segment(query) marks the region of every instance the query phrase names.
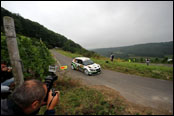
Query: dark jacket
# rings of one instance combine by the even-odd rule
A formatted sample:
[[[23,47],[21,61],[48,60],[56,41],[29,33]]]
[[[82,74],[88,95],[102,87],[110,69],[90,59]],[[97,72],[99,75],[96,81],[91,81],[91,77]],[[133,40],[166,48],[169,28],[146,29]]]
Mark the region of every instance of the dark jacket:
[[[1,70],[1,83],[4,82],[4,81],[9,79],[13,77],[13,76],[12,72],[4,71]]]
[[[1,101],[1,115],[26,115],[19,106],[16,106],[18,105],[14,103],[12,99],[4,99],[2,100]],[[55,110],[47,110],[44,115],[54,115],[55,114]],[[29,115],[36,115],[39,111],[41,109],[38,109],[38,110],[34,112],[31,114]]]

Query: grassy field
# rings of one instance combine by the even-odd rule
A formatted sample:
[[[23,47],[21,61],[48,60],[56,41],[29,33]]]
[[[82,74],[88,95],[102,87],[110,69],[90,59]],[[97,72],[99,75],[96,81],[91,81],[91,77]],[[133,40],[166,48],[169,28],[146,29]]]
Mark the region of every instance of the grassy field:
[[[60,74],[58,79],[54,84],[53,86],[55,89],[60,91],[60,100],[59,104],[55,107],[56,113],[56,115],[138,115],[159,114],[170,114],[168,111],[158,110],[147,107],[137,105],[129,102],[122,97],[119,93],[114,90],[111,89],[104,86],[97,85],[93,86],[91,86],[83,84],[78,80],[71,79],[71,77],[67,77],[66,74]],[[40,110],[39,115],[43,115],[46,110],[46,106],[43,106]]]
[[[61,77],[59,77],[58,81],[55,82],[54,87],[55,89],[60,91],[60,101],[56,108],[56,115],[86,115],[93,115],[91,114],[98,115],[102,115],[111,114],[109,115],[116,114],[122,114],[124,109],[124,107],[121,102],[121,100],[117,100],[115,101],[115,105],[109,101],[107,101],[103,94],[95,89],[91,88],[88,87],[80,84],[80,81],[76,80],[72,80],[72,79],[64,75]],[[39,113],[41,115],[45,113],[46,107],[42,107]]]
[[[124,73],[137,75],[139,76],[155,78],[160,79],[169,80],[173,80],[173,67],[161,66],[150,65],[148,66],[145,64],[135,63],[131,62],[127,62],[120,59],[114,59],[114,62],[111,62],[109,58],[103,57],[99,57],[101,58],[91,58],[93,61],[99,64],[100,64],[103,69],[107,69]],[[69,52],[68,52],[58,49],[57,51],[62,54],[69,57],[74,58],[78,56],[83,56],[78,54],[73,54]],[[105,62],[108,61],[108,63]]]

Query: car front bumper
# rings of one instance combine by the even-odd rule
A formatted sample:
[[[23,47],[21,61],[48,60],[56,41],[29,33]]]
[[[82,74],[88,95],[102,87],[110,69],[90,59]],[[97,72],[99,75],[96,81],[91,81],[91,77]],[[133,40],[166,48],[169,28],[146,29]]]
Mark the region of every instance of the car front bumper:
[[[100,67],[99,69],[91,70],[88,72],[91,74],[96,74],[101,72],[101,71]]]

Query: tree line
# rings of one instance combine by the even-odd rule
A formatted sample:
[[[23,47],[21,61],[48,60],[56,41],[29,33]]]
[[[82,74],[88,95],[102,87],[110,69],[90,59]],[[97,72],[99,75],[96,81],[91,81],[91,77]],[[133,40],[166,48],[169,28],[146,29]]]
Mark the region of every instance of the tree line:
[[[108,57],[110,57],[111,54],[114,54],[116,58],[122,58],[139,57],[149,57],[164,58],[168,55],[173,56],[173,41],[171,41],[169,42],[152,43],[143,44],[139,44],[131,46],[120,47],[110,48],[106,48],[96,49],[92,50],[100,54],[101,55]]]
[[[69,39],[62,35],[58,33],[52,31],[48,29],[42,25],[36,22],[32,21],[28,19],[23,18],[20,14],[11,13],[11,12],[1,7],[1,32],[5,33],[4,32],[3,23],[3,17],[5,16],[9,16],[13,18],[15,23],[15,25],[16,33],[19,34],[29,37],[37,39],[42,40],[49,49],[51,49],[57,47],[61,48],[66,51],[69,51],[73,53],[79,53],[85,56],[91,57],[92,56],[97,55],[96,53],[89,51],[83,48],[83,47]]]

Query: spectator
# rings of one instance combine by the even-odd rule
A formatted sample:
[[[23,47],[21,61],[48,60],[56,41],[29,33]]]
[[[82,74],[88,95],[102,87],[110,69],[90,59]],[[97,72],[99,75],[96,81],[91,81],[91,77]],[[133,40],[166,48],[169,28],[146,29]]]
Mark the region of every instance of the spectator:
[[[147,67],[149,65],[150,61],[150,59],[148,57],[146,60]]]
[[[14,82],[14,79],[12,73],[12,68],[11,67],[7,67],[6,62],[1,62],[1,93],[5,92],[9,92],[9,88],[10,84]]]
[[[110,58],[113,63],[114,55],[115,54],[111,54]]]
[[[44,101],[44,97],[45,99],[47,93],[47,89],[46,84],[42,83],[41,81],[35,80],[28,80],[30,81],[25,81],[20,87],[16,88],[12,94],[9,99],[7,99],[1,100],[1,115],[36,115],[39,111],[41,106],[45,104],[47,104],[47,109],[45,113],[45,115],[51,115],[55,114],[55,112],[54,108],[57,104],[59,100],[59,91],[56,91],[57,93],[55,97],[52,96],[52,91],[49,92],[48,97],[47,103],[45,102]]]

